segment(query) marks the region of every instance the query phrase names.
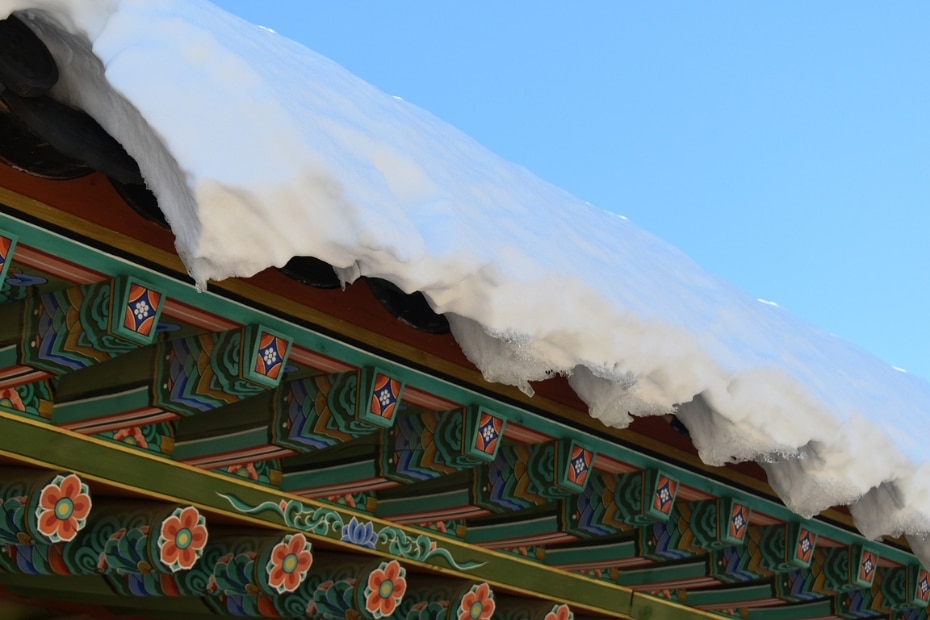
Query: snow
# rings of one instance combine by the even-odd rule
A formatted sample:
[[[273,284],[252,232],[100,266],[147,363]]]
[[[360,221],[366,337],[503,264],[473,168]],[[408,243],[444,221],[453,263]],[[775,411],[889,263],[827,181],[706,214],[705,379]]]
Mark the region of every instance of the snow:
[[[423,110],[374,89],[330,61],[266,29],[250,25],[200,0],[5,0],[0,17],[16,10],[42,36],[58,60],[62,78],[54,96],[92,114],[137,160],[175,233],[178,252],[199,285],[284,264],[293,255],[312,255],[332,263],[346,282],[363,275],[389,279],[406,291],[421,290],[436,311],[445,314],[462,349],[489,380],[512,384],[531,394],[530,382],[563,373],[597,419],[622,428],[633,416],[677,412],[706,463],[757,459],[788,506],[806,516],[833,505],[849,504],[858,526],[868,537],[906,532],[925,562],[930,559],[930,464],[921,437],[922,422],[930,418],[930,385],[793,316],[772,302],[754,298],[702,269],[685,255],[619,216],[593,207],[496,156]]]

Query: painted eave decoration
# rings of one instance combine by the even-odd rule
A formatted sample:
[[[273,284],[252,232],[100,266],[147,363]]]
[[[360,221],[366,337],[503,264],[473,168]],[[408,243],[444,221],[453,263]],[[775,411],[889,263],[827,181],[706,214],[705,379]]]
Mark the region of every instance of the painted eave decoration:
[[[332,286],[332,268],[320,261],[304,261],[197,292],[173,250],[173,241],[133,162],[89,116],[53,109],[55,132],[85,135],[91,162],[67,152],[67,140],[52,147],[0,93],[0,120],[9,131],[0,148],[0,613],[12,620],[34,617],[35,608],[99,618],[300,618],[535,619],[735,617],[762,620],[801,618],[927,618],[930,574],[901,539],[865,540],[842,510],[803,520],[783,506],[754,466],[713,468],[703,465],[671,416],[638,422],[626,432],[597,426],[561,378],[539,383],[535,396],[484,381],[421,300],[363,280],[342,289]],[[20,84],[14,98],[42,98],[54,80],[41,47],[32,53],[45,68]],[[28,32],[7,23],[5,33],[31,46]]]

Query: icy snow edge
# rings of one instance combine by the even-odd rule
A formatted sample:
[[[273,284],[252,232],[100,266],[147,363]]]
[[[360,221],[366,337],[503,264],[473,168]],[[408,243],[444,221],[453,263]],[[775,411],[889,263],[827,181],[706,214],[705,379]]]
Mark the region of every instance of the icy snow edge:
[[[791,509],[808,516],[832,505],[850,504],[858,526],[868,537],[906,532],[921,555],[930,522],[928,462],[916,431],[930,415],[930,384],[896,370],[849,344],[796,319],[777,306],[756,300],[700,268],[683,254],[616,215],[597,210],[490,153],[463,134],[416,107],[382,93],[310,50],[227,14],[200,0],[9,0],[0,11],[0,18],[17,9],[57,57],[62,77],[54,95],[94,116],[136,159],[174,231],[178,250],[198,283],[251,274],[299,255],[313,255],[333,264],[347,281],[360,275],[385,277],[407,291],[422,290],[436,311],[448,316],[458,343],[487,378],[531,390],[528,382],[563,373],[600,421],[621,428],[637,415],[678,411],[706,463],[756,458],[766,468],[770,481]]]

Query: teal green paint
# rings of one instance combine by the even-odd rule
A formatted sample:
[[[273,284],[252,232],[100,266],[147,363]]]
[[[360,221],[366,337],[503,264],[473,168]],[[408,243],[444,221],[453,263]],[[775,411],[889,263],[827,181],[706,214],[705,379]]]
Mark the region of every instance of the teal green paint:
[[[746,620],[803,620],[807,618],[820,618],[832,616],[834,612],[832,602],[828,600],[815,601],[817,602],[747,610],[746,616]]]
[[[646,585],[665,582],[701,578],[706,576],[707,570],[705,561],[701,561],[684,564],[660,565],[646,568],[621,571],[617,578],[616,582],[621,585],[628,586]]]
[[[467,531],[466,542],[479,545],[497,541],[503,541],[550,534],[556,534],[560,532],[558,520],[554,514],[536,518],[521,518],[517,512],[513,521],[484,525],[469,525]]]
[[[102,252],[86,245],[4,214],[0,213],[0,228],[18,237],[19,244],[37,247],[112,277],[123,275],[136,277],[167,293],[170,298],[245,325],[259,323],[278,333],[285,334],[297,345],[316,351],[357,367],[375,366],[409,386],[436,395],[456,403],[486,407],[511,422],[527,426],[555,438],[573,440],[583,444],[599,454],[628,463],[637,468],[647,469],[661,467],[683,484],[713,495],[737,498],[752,509],[786,521],[799,521],[798,517],[781,504],[743,492],[736,488],[692,471],[628,449],[611,441],[593,436],[567,425],[498,400],[468,388],[397,363],[370,352],[286,321],[278,317],[210,292],[198,293],[194,287],[167,275]],[[863,542],[862,538],[851,532],[818,520],[811,520],[806,523],[813,533],[849,545]],[[882,556],[899,563],[913,562],[913,556],[902,550],[876,543]]]
[[[122,392],[67,402],[56,403],[53,412],[53,422],[62,425],[66,425],[128,411],[138,410],[150,406],[150,397],[148,387],[144,386]]]
[[[572,547],[561,546],[551,549],[545,549],[544,562],[549,565],[563,565],[588,563],[593,564],[604,562],[617,562],[637,557],[636,542],[631,540],[627,540],[619,542]]]
[[[285,473],[282,479],[282,490],[289,491],[301,490],[343,485],[376,477],[377,473],[374,460],[369,459],[354,461],[336,466],[326,467],[311,467],[306,470]]]
[[[740,587],[714,588],[706,590],[691,590],[679,595],[680,600],[686,604],[695,606],[716,605],[733,605],[773,597],[772,586],[768,584],[760,584]]]

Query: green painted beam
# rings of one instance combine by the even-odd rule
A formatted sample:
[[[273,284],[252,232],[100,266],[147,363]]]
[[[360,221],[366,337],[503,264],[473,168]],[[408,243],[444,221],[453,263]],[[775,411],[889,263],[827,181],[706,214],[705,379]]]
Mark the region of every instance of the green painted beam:
[[[603,542],[573,545],[575,544],[561,545],[546,549],[544,559],[545,563],[554,566],[593,564],[606,564],[612,562],[621,562],[637,558],[637,550],[635,540],[622,540],[611,542]]]
[[[773,598],[772,585],[767,583],[738,586],[729,585],[679,592],[679,600],[690,606],[713,607],[738,607],[739,605],[761,600]]]
[[[744,610],[743,618],[747,620],[801,620],[834,616],[833,602],[827,598],[816,602],[793,604],[775,607],[750,609]]]
[[[582,612],[592,612],[610,617],[629,618],[633,591],[607,582],[561,571],[515,556],[487,550],[442,536],[429,537],[422,530],[373,519],[362,513],[307,500],[287,498],[290,503],[286,510],[281,508],[282,494],[233,477],[222,476],[99,440],[0,411],[0,455],[28,464],[71,471],[90,481],[100,481],[124,488],[144,491],[153,498],[195,505],[209,515],[220,515],[247,523],[291,531],[304,531],[310,536],[344,548],[390,557],[392,547],[387,541],[372,551],[342,540],[342,532],[352,519],[371,524],[386,540],[412,541],[397,547],[402,562],[436,570],[468,580],[488,581],[493,587],[523,595],[563,601]],[[675,603],[658,601],[657,605],[680,614],[684,608]],[[285,515],[302,515],[302,520],[289,522]]]
[[[511,518],[487,524],[487,519],[481,519],[476,522],[469,522],[466,538],[467,542],[477,544],[485,544],[503,541],[510,541],[508,546],[516,546],[528,544],[536,544],[531,539],[541,539],[564,536],[559,527],[558,516],[554,514],[539,514],[539,510],[534,510],[525,515],[521,514]]]
[[[630,570],[621,571],[616,580],[618,584],[626,586],[640,586],[680,581],[694,580],[706,577],[707,573],[707,566],[705,561],[689,561],[685,563],[663,564]]]

